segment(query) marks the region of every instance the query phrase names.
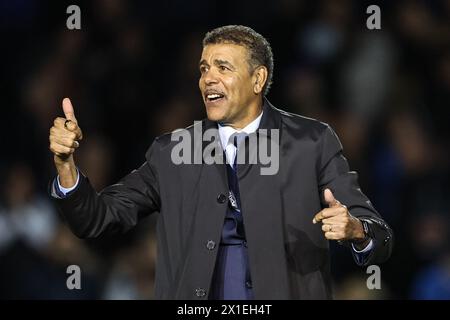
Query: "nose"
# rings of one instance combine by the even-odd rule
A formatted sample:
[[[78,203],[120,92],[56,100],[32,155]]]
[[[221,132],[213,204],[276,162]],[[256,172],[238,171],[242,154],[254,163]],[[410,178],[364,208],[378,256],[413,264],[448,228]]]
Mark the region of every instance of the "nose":
[[[213,85],[219,83],[218,78],[216,73],[210,69],[211,70],[206,71],[203,76],[203,79],[206,85]]]

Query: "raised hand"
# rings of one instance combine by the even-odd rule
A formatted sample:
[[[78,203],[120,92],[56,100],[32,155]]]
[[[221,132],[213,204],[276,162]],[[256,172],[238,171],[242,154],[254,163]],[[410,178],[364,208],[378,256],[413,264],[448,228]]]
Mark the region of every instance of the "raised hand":
[[[79,146],[79,142],[83,137],[82,132],[78,125],[78,124],[71,101],[67,97],[62,101],[62,106],[65,118],[59,117],[54,120],[54,124],[50,129],[49,141],[50,143],[49,149],[53,152],[55,165],[60,176],[61,185],[65,187],[70,187],[75,184],[77,173],[73,158],[73,154]]]
[[[79,142],[78,141],[82,139],[82,132],[78,125],[71,102],[68,98],[65,98],[62,103],[63,110],[66,118],[59,117],[54,120],[54,125],[50,129],[50,134],[49,138],[50,144],[50,150],[63,161],[68,161],[69,158],[79,146]]]

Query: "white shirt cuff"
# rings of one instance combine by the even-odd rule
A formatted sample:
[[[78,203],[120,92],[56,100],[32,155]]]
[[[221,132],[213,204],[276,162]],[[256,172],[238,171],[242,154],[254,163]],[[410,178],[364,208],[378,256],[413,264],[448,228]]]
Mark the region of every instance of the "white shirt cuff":
[[[65,196],[71,191],[75,189],[78,185],[79,181],[79,173],[77,168],[77,179],[75,185],[73,187],[67,188],[61,186],[59,178],[59,174],[57,177],[57,181],[58,187],[62,194]]]
[[[373,248],[374,244],[373,245],[373,240],[371,239],[367,246],[363,249],[361,250],[357,250],[353,243],[350,245],[352,245],[352,249],[353,249],[355,253],[365,253],[369,251]]]

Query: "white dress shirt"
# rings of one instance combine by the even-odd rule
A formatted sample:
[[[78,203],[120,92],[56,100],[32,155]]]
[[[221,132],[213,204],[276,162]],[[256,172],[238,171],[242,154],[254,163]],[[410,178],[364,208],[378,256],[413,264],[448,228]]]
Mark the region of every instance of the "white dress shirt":
[[[239,133],[243,133],[250,134],[256,131],[259,127],[263,112],[261,112],[259,116],[241,130],[237,130],[230,126],[224,126],[219,123],[218,126],[219,134],[223,150],[225,150],[227,161],[231,166],[233,166],[236,154],[236,148],[232,141],[230,141],[230,137],[234,134]]]

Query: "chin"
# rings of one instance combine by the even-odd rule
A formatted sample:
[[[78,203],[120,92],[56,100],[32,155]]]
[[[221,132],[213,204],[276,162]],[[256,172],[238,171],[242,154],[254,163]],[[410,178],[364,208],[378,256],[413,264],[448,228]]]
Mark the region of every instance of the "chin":
[[[224,120],[225,116],[223,112],[223,110],[214,110],[210,108],[206,108],[207,114],[207,116],[210,121],[214,121],[219,122]]]

